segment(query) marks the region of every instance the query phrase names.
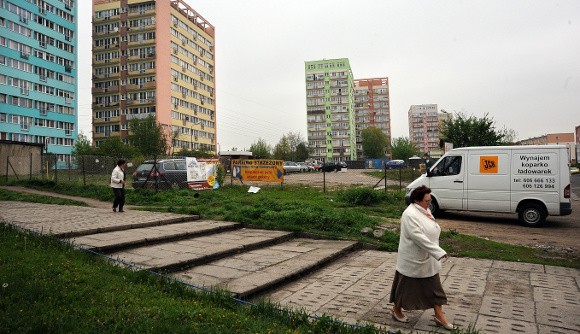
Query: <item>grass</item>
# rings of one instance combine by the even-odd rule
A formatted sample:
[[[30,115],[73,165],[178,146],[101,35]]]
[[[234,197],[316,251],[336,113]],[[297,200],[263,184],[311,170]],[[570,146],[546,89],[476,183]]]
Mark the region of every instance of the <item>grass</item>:
[[[53,238],[17,231],[4,224],[0,224],[0,320],[0,333],[257,333],[373,333],[377,331],[371,327],[356,328],[338,323],[328,317],[312,322],[305,313],[287,311],[266,303],[253,307],[238,303],[224,292],[208,293],[194,290],[171,280],[144,272],[131,271],[112,265],[102,258],[77,250]]]

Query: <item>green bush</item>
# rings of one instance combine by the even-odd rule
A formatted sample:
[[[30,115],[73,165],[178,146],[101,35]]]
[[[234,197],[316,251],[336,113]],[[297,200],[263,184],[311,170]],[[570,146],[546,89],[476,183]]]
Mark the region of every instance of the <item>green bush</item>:
[[[342,202],[355,206],[359,205],[368,206],[380,203],[380,202],[386,198],[385,194],[369,188],[352,188],[345,190],[339,191],[337,194],[337,199]]]

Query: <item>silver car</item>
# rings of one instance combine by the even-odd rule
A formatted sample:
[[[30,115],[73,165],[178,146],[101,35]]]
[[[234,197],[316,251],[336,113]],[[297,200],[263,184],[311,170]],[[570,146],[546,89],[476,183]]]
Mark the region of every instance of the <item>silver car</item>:
[[[300,166],[295,162],[289,161],[285,161],[283,168],[285,174],[301,172],[302,171],[302,167]]]

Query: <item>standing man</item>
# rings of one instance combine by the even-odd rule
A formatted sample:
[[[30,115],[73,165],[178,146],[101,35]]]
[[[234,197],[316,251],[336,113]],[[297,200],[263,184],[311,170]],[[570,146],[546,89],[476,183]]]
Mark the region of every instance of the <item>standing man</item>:
[[[119,212],[124,212],[123,207],[125,203],[125,189],[124,191],[125,182],[124,178],[125,178],[124,170],[126,161],[122,159],[117,161],[117,165],[114,169],[111,176],[111,181],[110,185],[114,193],[113,212],[117,212],[117,207],[119,208]]]

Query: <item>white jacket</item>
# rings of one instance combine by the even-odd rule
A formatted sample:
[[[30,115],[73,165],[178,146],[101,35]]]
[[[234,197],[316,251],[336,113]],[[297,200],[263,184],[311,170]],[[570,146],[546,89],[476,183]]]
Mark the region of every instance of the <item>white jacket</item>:
[[[441,247],[439,247],[440,226],[436,223],[434,219],[427,216],[427,214],[431,215],[430,211],[424,209],[418,205],[412,203],[407,208],[402,215],[400,224],[401,228],[396,269],[400,273],[408,277],[420,278],[431,277],[438,273],[441,268],[440,258],[447,254]]]
[[[124,171],[118,166],[116,166],[113,171],[111,177],[110,187],[115,188],[123,188],[124,184],[120,181],[124,181]]]

